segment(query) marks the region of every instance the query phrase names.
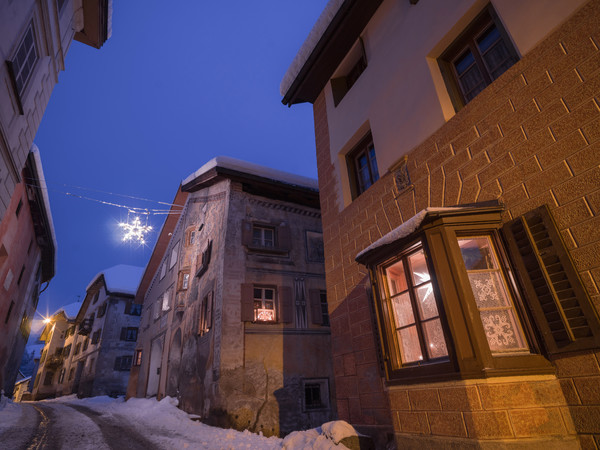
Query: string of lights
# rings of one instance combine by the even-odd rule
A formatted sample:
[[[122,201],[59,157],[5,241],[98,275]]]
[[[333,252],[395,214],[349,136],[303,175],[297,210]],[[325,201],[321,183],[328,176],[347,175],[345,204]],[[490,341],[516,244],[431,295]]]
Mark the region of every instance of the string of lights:
[[[62,187],[68,187],[115,196],[127,198],[134,200],[151,202],[171,207],[169,209],[163,208],[146,208],[128,205],[100,199],[72,192],[64,191],[53,188],[49,188],[44,184],[44,188],[49,191],[58,192],[65,195],[106,205],[126,209],[127,211],[127,222],[118,222],[118,226],[124,231],[122,242],[136,242],[140,245],[146,245],[146,240],[145,235],[154,228],[148,224],[148,219],[150,215],[165,215],[174,214],[178,215],[182,213],[184,205],[173,204],[130,195],[114,193],[106,191],[78,186],[70,186],[63,183]],[[42,188],[39,179],[34,179],[28,178],[26,185],[34,187],[38,189]],[[146,216],[146,223],[142,224],[139,216]],[[130,214],[134,215],[133,219],[130,218]]]

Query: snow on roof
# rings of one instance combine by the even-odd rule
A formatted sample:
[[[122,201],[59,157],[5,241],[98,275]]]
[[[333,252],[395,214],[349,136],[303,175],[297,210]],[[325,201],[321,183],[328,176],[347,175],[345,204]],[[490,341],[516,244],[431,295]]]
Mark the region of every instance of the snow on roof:
[[[285,95],[293,83],[302,68],[314,50],[317,44],[323,35],[345,0],[330,0],[316,22],[311,31],[299,50],[286,72],[280,84],[280,89],[281,97]]]
[[[85,290],[89,290],[93,284],[97,281],[103,274],[107,290],[112,293],[117,293],[135,295],[145,269],[141,267],[126,265],[116,265],[116,266],[106,269],[100,272],[94,277]]]
[[[318,183],[315,179],[293,174],[237,159],[225,156],[219,156],[210,160],[196,171],[183,180],[182,185],[186,185],[203,174],[216,167],[224,168],[282,182],[287,184],[300,186],[316,190],[318,189]]]
[[[451,211],[453,210],[466,209],[461,207],[429,207],[422,210],[408,220],[379,239],[357,254],[355,259],[359,260],[362,256],[375,249],[386,245],[408,236],[415,231],[420,226],[422,222],[429,213],[438,212]]]
[[[67,319],[74,320],[77,316],[82,304],[81,302],[76,302],[61,307],[56,311],[55,311],[53,315],[56,315],[62,312],[64,312],[64,313],[67,318]]]
[[[48,195],[48,191],[42,166],[41,158],[39,149],[36,144],[32,144],[30,150],[33,155],[40,187],[40,191],[44,204],[45,211],[47,216],[49,230],[52,240],[52,244],[55,250],[54,255],[53,265],[56,266],[56,256],[57,242]]]

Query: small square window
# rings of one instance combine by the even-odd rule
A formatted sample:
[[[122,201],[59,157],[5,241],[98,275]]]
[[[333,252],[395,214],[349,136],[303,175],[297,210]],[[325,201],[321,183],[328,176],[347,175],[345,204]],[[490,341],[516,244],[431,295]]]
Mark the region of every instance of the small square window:
[[[304,411],[323,410],[329,408],[329,393],[328,378],[322,379],[309,379],[303,380],[303,391],[304,389],[303,408]]]
[[[260,322],[276,322],[275,292],[276,291],[272,288],[254,287],[253,293],[254,303],[254,320]]]
[[[137,340],[138,328],[136,327],[124,327],[121,329],[121,333],[120,340],[132,342],[134,342]]]
[[[272,227],[267,227],[263,226],[253,225],[252,232],[252,246],[272,248],[275,247],[275,229]]]
[[[375,149],[370,132],[347,156],[347,161],[351,183],[352,197],[356,198],[365,191],[379,179]]]

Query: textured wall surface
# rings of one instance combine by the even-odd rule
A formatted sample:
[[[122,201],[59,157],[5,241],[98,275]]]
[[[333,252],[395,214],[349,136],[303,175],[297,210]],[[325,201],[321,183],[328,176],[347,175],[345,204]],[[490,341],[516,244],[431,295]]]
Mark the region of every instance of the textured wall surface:
[[[600,209],[600,2],[593,0],[543,41],[432,135],[408,154],[408,168],[414,188],[397,195],[391,173],[381,174],[381,179],[340,213],[335,192],[338,181],[329,154],[329,138],[324,96],[320,96],[314,105],[318,165],[325,240],[327,284],[329,295],[339,417],[358,425],[389,425],[393,418],[395,431],[410,436],[421,433],[491,439],[558,435],[568,439],[576,432],[584,446],[592,448],[600,432],[600,373],[597,353],[565,355],[555,361],[559,381],[524,379],[514,384],[457,386],[454,392],[473,400],[460,413],[444,411],[441,392],[448,387],[427,390],[387,391],[376,360],[377,351],[371,307],[366,292],[368,277],[365,268],[354,262],[355,254],[427,206],[451,206],[456,204],[497,199],[506,205],[504,220],[514,218],[543,204],[549,205],[581,277],[597,309],[600,305],[600,230],[598,216]],[[520,385],[530,398],[525,404],[516,400],[500,406],[490,399]],[[430,406],[419,406],[421,397],[432,400]]]

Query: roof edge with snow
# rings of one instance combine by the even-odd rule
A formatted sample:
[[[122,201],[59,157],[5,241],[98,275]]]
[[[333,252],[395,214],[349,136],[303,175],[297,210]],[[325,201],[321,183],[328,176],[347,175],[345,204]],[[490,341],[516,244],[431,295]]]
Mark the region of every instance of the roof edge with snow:
[[[436,216],[462,214],[467,212],[480,213],[487,213],[502,210],[504,206],[495,201],[483,202],[478,204],[460,205],[453,207],[429,207],[422,210],[406,221],[365,248],[356,255],[355,260],[363,265],[369,260],[371,255],[377,252],[381,249],[402,239],[407,238],[417,231],[418,229],[429,216]]]
[[[341,62],[353,46],[383,0],[330,0],[289,67],[284,76],[280,85],[280,92],[283,97],[282,103],[288,105],[305,102],[314,102]]]
[[[291,185],[309,189],[318,190],[318,183],[316,179],[302,176],[270,168],[253,163],[226,156],[217,156],[209,161],[182,181],[182,186],[187,186],[203,175],[207,173],[214,168],[218,168],[229,169],[244,174],[253,175],[268,180],[272,180]]]

